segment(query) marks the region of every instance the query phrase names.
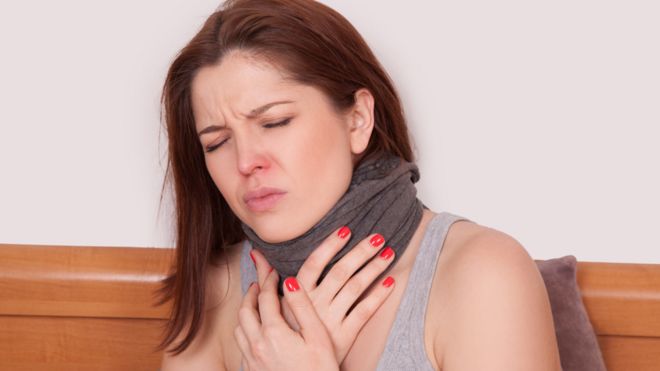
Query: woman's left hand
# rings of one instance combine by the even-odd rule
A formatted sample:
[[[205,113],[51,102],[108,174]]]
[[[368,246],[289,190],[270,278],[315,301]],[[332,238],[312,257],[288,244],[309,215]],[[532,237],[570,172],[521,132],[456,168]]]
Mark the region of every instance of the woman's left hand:
[[[294,277],[287,278],[284,282],[284,297],[300,327],[300,332],[292,330],[281,314],[277,286],[279,275],[273,269],[266,278],[261,288],[256,282],[252,284],[243,299],[239,312],[239,324],[233,333],[243,356],[243,371],[274,370],[291,371],[295,370],[338,371],[339,367],[336,360],[332,341],[324,325],[319,318],[313,305],[303,287],[300,286]]]

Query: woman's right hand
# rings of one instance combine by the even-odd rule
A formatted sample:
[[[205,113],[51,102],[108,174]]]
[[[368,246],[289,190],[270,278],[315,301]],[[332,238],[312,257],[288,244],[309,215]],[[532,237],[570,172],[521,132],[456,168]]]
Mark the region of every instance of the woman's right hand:
[[[341,364],[356,338],[357,334],[367,321],[372,316],[393,290],[394,280],[389,277],[377,284],[369,294],[360,300],[347,317],[347,312],[370,285],[393,261],[394,251],[388,247],[381,249],[385,241],[380,234],[373,234],[362,240],[333,266],[318,286],[316,284],[324,268],[349,240],[350,232],[347,227],[336,230],[321,243],[310,255],[301,267],[296,278],[308,294],[318,316],[327,329],[333,343],[338,364]],[[253,249],[251,255],[256,265],[259,284],[263,284],[271,269],[270,265],[262,254]],[[280,300],[282,307],[282,314],[291,328],[297,331],[299,327],[292,312],[284,300]],[[381,250],[380,256],[373,259],[356,274],[354,272]]]

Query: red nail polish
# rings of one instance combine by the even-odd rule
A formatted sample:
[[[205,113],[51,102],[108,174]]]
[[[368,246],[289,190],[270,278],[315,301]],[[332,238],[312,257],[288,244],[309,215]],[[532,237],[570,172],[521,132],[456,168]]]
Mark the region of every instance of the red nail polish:
[[[394,252],[392,248],[391,247],[387,247],[381,252],[380,257],[381,257],[386,260],[393,256]]]
[[[293,277],[288,277],[284,282],[287,289],[291,292],[297,291],[299,288],[299,286],[297,280]]]
[[[384,280],[382,284],[386,287],[390,287],[394,282],[394,279],[390,276]]]
[[[250,257],[252,260],[255,266],[256,266],[256,261],[253,255],[253,253],[251,250],[249,253]]]
[[[344,238],[350,233],[350,229],[346,226],[343,226],[338,232],[338,236],[343,239]]]
[[[378,234],[376,234],[370,239],[370,243],[373,247],[377,247],[381,245],[384,241],[384,237],[382,235]]]

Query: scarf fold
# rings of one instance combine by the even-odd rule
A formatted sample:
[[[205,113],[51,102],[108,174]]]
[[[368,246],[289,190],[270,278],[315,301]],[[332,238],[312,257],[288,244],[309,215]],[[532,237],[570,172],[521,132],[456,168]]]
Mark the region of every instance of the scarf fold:
[[[314,249],[334,231],[344,225],[348,226],[352,232],[350,238],[325,268],[320,277],[318,283],[322,280],[336,262],[349,252],[354,246],[371,234],[379,233],[386,239],[383,248],[389,245],[395,252],[395,259],[379,277],[383,276],[396,262],[403,253],[420,223],[425,206],[416,196],[417,191],[414,185],[420,178],[418,167],[414,164],[392,154],[385,153],[381,155],[366,159],[354,170],[348,190],[325,216],[315,225],[301,236],[290,240],[277,243],[264,242],[247,224],[242,223],[242,228],[253,248],[261,252],[279,275],[280,279],[278,291],[282,294],[282,284],[285,277],[296,276],[301,266]]]

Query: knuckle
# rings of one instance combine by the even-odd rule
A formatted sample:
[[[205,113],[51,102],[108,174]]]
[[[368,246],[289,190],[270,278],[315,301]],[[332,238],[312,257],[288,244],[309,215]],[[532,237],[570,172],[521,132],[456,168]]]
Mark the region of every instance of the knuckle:
[[[345,282],[350,276],[352,272],[349,269],[345,264],[337,263],[339,264],[335,264],[331,270],[328,275],[338,282]]]
[[[373,305],[364,305],[356,307],[351,313],[351,316],[355,316],[356,319],[361,322],[366,322],[372,315],[375,311],[375,308],[373,308]]]
[[[250,345],[250,349],[252,353],[253,356],[257,359],[263,360],[267,358],[267,351],[268,347],[266,343],[263,339],[257,339]]]
[[[372,260],[372,264],[380,271],[384,270],[395,260],[391,258],[385,259],[379,256],[380,257],[377,257]]]
[[[361,248],[360,247],[361,252],[365,255],[365,259],[366,258],[373,256],[379,249],[373,246],[369,241],[370,240],[365,240],[359,244]]]
[[[268,338],[277,339],[279,331],[279,327],[269,324],[268,325],[264,325],[262,329],[263,332],[263,336],[268,339]]]
[[[289,305],[293,312],[294,311],[295,312],[301,309],[303,309],[307,308],[307,306],[305,302],[298,300],[294,300],[289,302]]]
[[[324,261],[323,257],[319,254],[318,253],[314,254],[313,252],[308,258],[306,262],[307,266],[312,269],[317,270],[324,266]]]
[[[310,294],[310,301],[313,307],[317,309],[317,311],[324,306],[325,302],[322,298],[317,296],[318,295],[311,296]]]
[[[363,284],[354,278],[353,280],[351,280],[344,286],[343,290],[346,290],[347,293],[354,297],[355,297],[359,296],[362,292],[364,288]]]

